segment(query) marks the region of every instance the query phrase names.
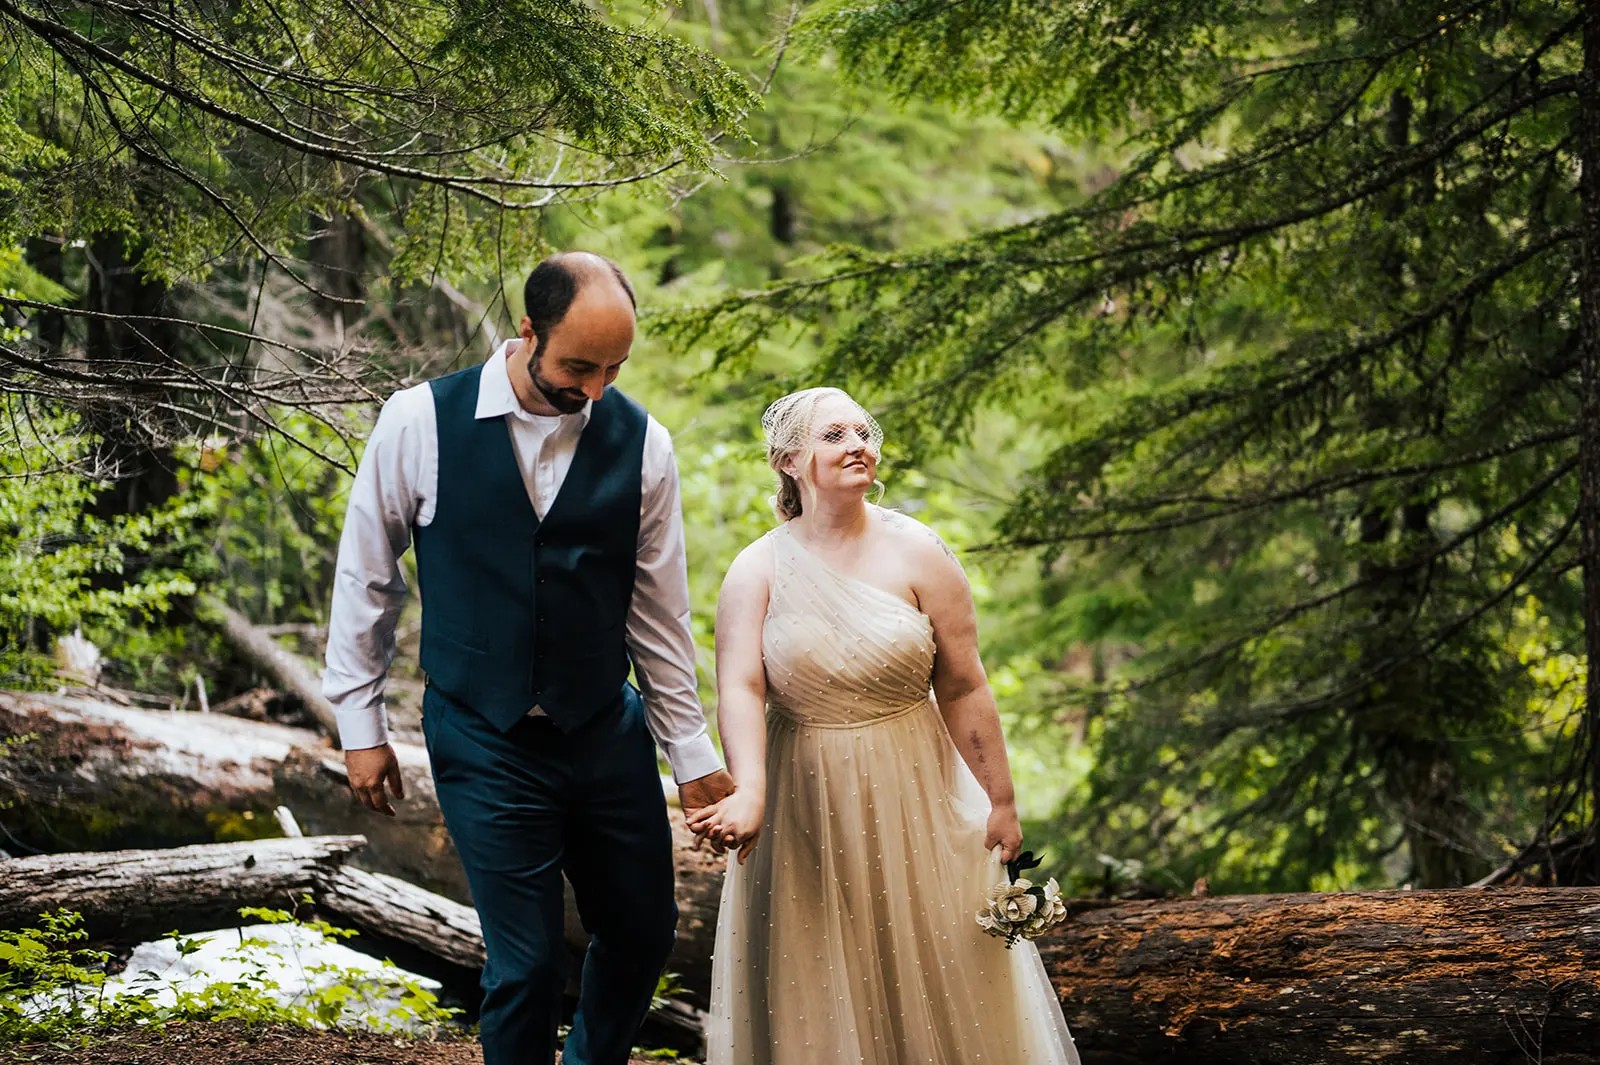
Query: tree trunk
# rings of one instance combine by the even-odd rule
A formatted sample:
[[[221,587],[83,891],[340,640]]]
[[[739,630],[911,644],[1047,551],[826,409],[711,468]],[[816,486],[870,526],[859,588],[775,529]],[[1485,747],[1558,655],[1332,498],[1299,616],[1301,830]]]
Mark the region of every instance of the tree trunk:
[[[144,367],[158,367],[176,357],[177,339],[174,326],[158,319],[170,317],[166,285],[139,276],[136,256],[128,256],[124,234],[108,233],[96,238],[90,245],[88,309],[106,316],[87,319],[86,356],[109,380],[122,382],[135,395],[150,389],[139,381]],[[95,461],[111,485],[97,500],[95,510],[101,517],[139,513],[168,499],[177,491],[177,473],[165,441],[179,429],[173,413],[137,401],[97,402],[85,414],[98,439]]]
[[[86,699],[19,693],[0,693],[0,736],[29,737],[0,758],[0,804],[11,847],[22,847],[29,853],[173,846],[276,832],[270,814],[275,804],[275,774],[295,750],[321,742],[314,732],[213,714],[149,711]]]
[[[1585,649],[1587,658],[1586,703],[1580,738],[1585,766],[1580,776],[1579,809],[1587,803],[1587,852],[1579,866],[1583,883],[1600,884],[1600,11],[1591,5],[1583,30],[1584,63],[1579,80],[1578,152],[1581,166],[1580,199],[1582,204],[1579,273],[1580,313],[1580,493],[1579,508],[1583,570]]]
[[[1073,904],[1074,915],[1040,944],[1086,1065],[1147,1065],[1168,1060],[1190,1065],[1429,1065],[1539,1062],[1556,1065],[1593,1062],[1600,1036],[1600,937],[1595,934],[1600,888],[1516,889],[1277,895]]]
[[[316,883],[318,905],[358,929],[398,939],[448,963],[476,972],[482,966],[485,956],[480,922],[475,909],[387,875],[346,867],[320,874]]]
[[[1357,523],[1363,552],[1358,574],[1368,589],[1362,600],[1368,616],[1358,640],[1359,669],[1373,678],[1350,712],[1360,755],[1375,763],[1382,798],[1405,841],[1411,866],[1408,878],[1422,888],[1460,887],[1485,873],[1488,864],[1481,856],[1481,818],[1463,791],[1455,749],[1446,737],[1461,729],[1452,704],[1461,697],[1459,684],[1443,695],[1440,675],[1456,668],[1450,659],[1431,661],[1421,645],[1431,583],[1427,571],[1438,544],[1431,526],[1430,484],[1418,477],[1405,485],[1408,495],[1397,507],[1380,490],[1374,502],[1364,502]],[[1431,197],[1431,179],[1423,175],[1416,183],[1402,181],[1387,193],[1382,212],[1397,226],[1378,256],[1378,270],[1396,307],[1404,306],[1409,274],[1425,270],[1427,265],[1412,261],[1398,228],[1410,207]],[[1386,146],[1399,153],[1411,143],[1416,104],[1405,91],[1390,93],[1385,128]],[[1363,398],[1365,430],[1376,435],[1389,432],[1393,413],[1381,386],[1375,384]],[[1413,415],[1433,422],[1442,416],[1436,403]]]
[[[358,835],[250,841],[152,850],[81,852],[13,859],[0,864],[0,927],[19,928],[36,924],[40,912],[64,908],[80,913],[90,937],[132,943],[160,937],[175,928],[186,933],[238,925],[241,905],[293,909],[300,894],[329,880],[339,863],[365,843]]]
[[[311,666],[299,655],[281,646],[271,634],[255,625],[246,617],[215,596],[203,595],[200,600],[200,617],[214,625],[234,650],[277,685],[297,697],[315,718],[325,733],[336,742],[338,738],[337,720],[332,704],[323,696],[320,680]]]
[[[474,982],[485,957],[480,926],[474,909],[389,876],[351,868],[343,863],[367,843],[362,836],[314,836],[144,850],[66,853],[11,860],[0,866],[0,927],[23,927],[35,922],[42,911],[66,908],[81,914],[90,937],[127,944],[158,938],[174,929],[187,934],[240,924],[239,906],[259,906],[293,910],[307,893],[333,923],[402,944],[458,969]]]
[[[212,714],[142,710],[65,697],[0,692],[0,736],[34,735],[0,761],[0,800],[7,832],[31,849],[51,851],[170,846],[214,841],[220,833],[278,833],[270,811],[287,805],[308,835],[363,834],[369,842],[353,862],[369,871],[388,874],[463,904],[471,903],[465,879],[439,811],[425,749],[418,744],[395,741],[407,793],[390,819],[360,808],[347,790],[341,758],[315,732]],[[668,806],[675,847],[679,923],[677,943],[669,963],[695,1005],[704,1005],[724,860],[694,849],[680,810]],[[587,940],[569,896],[566,917],[568,942],[579,950]]]
[[[27,261],[35,271],[52,281],[64,285],[63,237],[56,234],[28,237],[24,244]],[[41,347],[51,355],[59,355],[65,347],[66,329],[65,316],[58,311],[35,313],[35,328]]]

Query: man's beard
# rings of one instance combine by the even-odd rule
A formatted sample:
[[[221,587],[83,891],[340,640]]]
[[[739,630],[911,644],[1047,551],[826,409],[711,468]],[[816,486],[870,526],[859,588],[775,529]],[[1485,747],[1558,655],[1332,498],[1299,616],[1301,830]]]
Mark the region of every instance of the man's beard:
[[[527,364],[529,377],[536,391],[554,408],[561,414],[572,414],[580,412],[588,401],[588,397],[580,391],[562,389],[548,381],[539,373],[538,366],[544,350],[544,343],[540,340]]]

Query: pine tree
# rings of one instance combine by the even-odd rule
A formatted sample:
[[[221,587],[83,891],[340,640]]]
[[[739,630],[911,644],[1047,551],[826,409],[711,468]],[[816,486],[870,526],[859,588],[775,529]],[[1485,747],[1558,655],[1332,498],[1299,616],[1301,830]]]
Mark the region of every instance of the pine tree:
[[[1120,139],[1126,162],[1113,181],[1032,220],[934,247],[878,252],[840,246],[812,272],[681,316],[684,336],[711,331],[729,359],[794,321],[832,328],[816,378],[888,385],[898,428],[933,448],[960,441],[982,411],[1004,405],[1034,419],[1054,445],[1007,516],[1004,542],[1043,553],[1051,617],[1096,597],[1108,604],[1099,636],[1138,644],[1136,662],[1099,704],[1098,844],[1186,869],[1295,887],[1402,878],[1427,886],[1469,882],[1523,844],[1511,865],[1540,860],[1555,879],[1600,879],[1600,679],[1552,672],[1568,649],[1600,655],[1600,156],[1599,13],[1580,3],[1319,1],[1297,4],[1155,0],[985,5],[835,1],[810,14],[803,32],[858,77],[911,96],[935,96],[1088,140]]]

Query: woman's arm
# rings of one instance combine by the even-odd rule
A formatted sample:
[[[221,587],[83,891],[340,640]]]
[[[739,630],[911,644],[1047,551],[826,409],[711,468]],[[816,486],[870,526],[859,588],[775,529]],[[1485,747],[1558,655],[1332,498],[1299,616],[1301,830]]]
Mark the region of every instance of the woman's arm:
[[[761,645],[764,620],[769,601],[772,566],[770,544],[764,538],[748,546],[735,560],[726,575],[719,595],[715,629],[718,728],[724,752],[736,791],[721,802],[697,811],[689,826],[719,848],[739,844],[741,862],[749,855],[759,831],[765,802],[766,684]]]
[[[988,796],[992,807],[984,848],[1002,847],[1002,861],[1012,861],[1021,850],[1021,831],[1016,812],[1014,788],[996,703],[978,652],[976,613],[969,584],[960,564],[946,545],[930,530],[908,518],[902,525],[903,533],[916,544],[914,591],[924,612],[932,622],[936,651],[932,683],[938,706],[954,744]]]

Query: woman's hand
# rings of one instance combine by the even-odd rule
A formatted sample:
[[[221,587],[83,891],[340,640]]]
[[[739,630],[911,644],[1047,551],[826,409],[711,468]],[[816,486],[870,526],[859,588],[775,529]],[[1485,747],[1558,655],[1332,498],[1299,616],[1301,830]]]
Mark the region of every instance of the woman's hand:
[[[709,842],[719,852],[726,848],[737,846],[740,865],[744,863],[754,847],[762,825],[764,811],[762,798],[753,791],[737,791],[716,803],[696,811],[687,819],[688,827],[701,839]]]
[[[984,844],[985,851],[991,851],[998,845],[1001,849],[1001,862],[1006,863],[1014,861],[1021,852],[1022,832],[1016,809],[1014,804],[1002,804],[993,806],[988,819]]]

